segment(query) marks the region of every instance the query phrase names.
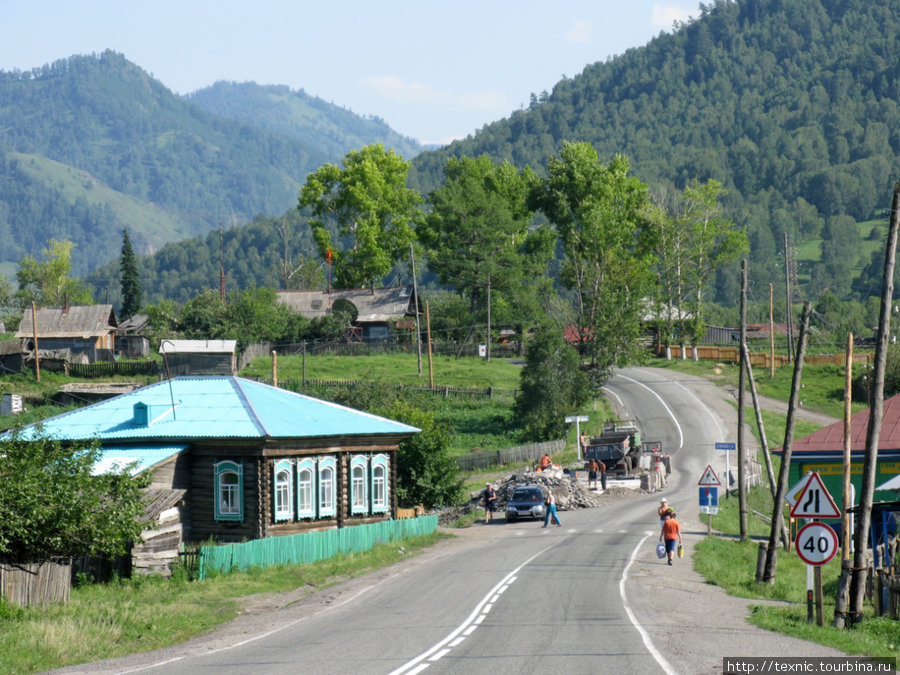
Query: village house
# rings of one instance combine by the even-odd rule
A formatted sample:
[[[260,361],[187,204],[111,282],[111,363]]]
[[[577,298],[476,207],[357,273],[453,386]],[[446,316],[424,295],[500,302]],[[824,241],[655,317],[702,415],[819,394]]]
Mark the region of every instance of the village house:
[[[132,475],[149,474],[152,480],[145,497],[145,518],[157,526],[146,530],[131,551],[135,571],[167,573],[183,542],[235,542],[371,523],[397,516],[397,452],[400,442],[419,431],[416,427],[235,376],[183,377],[164,381],[42,421],[44,436],[76,444],[99,438],[103,455],[94,473],[127,468]],[[23,438],[37,438],[41,432],[36,424],[23,429]]]
[[[352,318],[352,328],[348,338],[357,341],[370,342],[390,339],[397,325],[415,317],[417,309],[420,316],[424,314],[412,287],[398,286],[387,288],[363,289],[301,290],[277,290],[277,301],[308,319],[320,318],[338,311],[348,311]]]
[[[33,353],[34,349],[34,339],[37,339],[39,351],[67,351],[71,354],[83,355],[88,362],[114,360],[115,336],[118,324],[111,304],[101,305],[53,307],[38,307],[34,313],[31,308],[26,308],[15,337],[24,340],[26,350]]]
[[[145,336],[149,326],[149,316],[141,314],[137,314],[122,322],[118,327],[115,337],[115,348],[116,354],[128,358],[143,358],[149,356],[149,339]]]
[[[842,509],[842,486],[844,443],[844,424],[842,420],[793,442],[789,474],[789,484],[793,485],[809,472],[816,471],[838,507]],[[883,418],[879,438],[877,467],[875,484],[879,485],[900,474],[900,395],[885,399],[883,406]],[[851,442],[851,482],[854,486],[858,501],[861,488],[862,473],[870,412],[868,408],[852,415],[850,428]],[[874,496],[875,501],[895,499],[895,494],[889,490],[876,490]],[[783,448],[777,448],[772,453],[783,456]]]

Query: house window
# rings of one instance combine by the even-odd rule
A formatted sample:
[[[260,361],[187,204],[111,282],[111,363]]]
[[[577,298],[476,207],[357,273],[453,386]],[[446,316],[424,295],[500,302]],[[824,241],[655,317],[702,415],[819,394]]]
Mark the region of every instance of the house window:
[[[314,490],[315,462],[311,459],[305,459],[299,462],[297,469],[297,512],[298,518],[310,518],[315,517]]]
[[[366,513],[368,510],[367,495],[367,460],[365,456],[358,455],[351,458],[351,513]]]
[[[215,519],[221,521],[243,521],[243,489],[242,466],[238,463],[231,461],[224,461],[214,464],[215,484]]]
[[[318,513],[319,517],[336,516],[335,495],[335,459],[332,455],[326,457],[320,458],[318,474],[319,482],[318,499]]]
[[[373,457],[371,461],[371,466],[372,484],[371,493],[372,503],[371,508],[373,512],[386,512],[389,510],[388,503],[388,463],[387,456],[382,453]]]
[[[275,463],[274,472],[274,517],[275,521],[279,521],[292,520],[294,515],[293,509],[292,488],[293,469],[291,460],[281,460]]]

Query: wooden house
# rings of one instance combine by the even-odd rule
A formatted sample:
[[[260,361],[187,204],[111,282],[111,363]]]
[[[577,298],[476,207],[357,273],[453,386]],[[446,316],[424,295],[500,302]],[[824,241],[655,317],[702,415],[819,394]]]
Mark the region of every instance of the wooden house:
[[[74,444],[98,437],[104,452],[94,471],[98,474],[128,467],[133,475],[150,474],[145,518],[158,526],[147,530],[132,551],[134,570],[165,573],[183,542],[234,542],[380,521],[397,517],[397,452],[400,441],[420,431],[412,426],[235,376],[183,377],[164,381],[43,421],[43,434]],[[39,434],[36,424],[22,430],[25,437]]]
[[[0,342],[0,376],[4,375],[21,373],[24,370],[27,352],[21,340],[6,340]]]
[[[175,340],[165,339],[160,344],[159,353],[163,355],[166,361],[166,366],[171,374],[188,375],[233,375],[237,370],[236,340]]]
[[[292,311],[310,319],[320,318],[344,310],[350,313],[354,329],[348,337],[367,342],[376,342],[390,339],[394,329],[398,323],[416,315],[417,309],[420,316],[424,316],[424,311],[418,304],[413,288],[404,286],[369,289],[333,289],[329,291],[315,290],[287,290],[277,291],[277,301],[289,307]]]
[[[145,335],[149,327],[149,316],[137,314],[122,322],[118,327],[115,337],[115,348],[116,354],[129,358],[141,358],[149,356],[150,351],[149,340]]]
[[[39,350],[61,351],[66,350],[73,354],[83,354],[89,362],[100,361],[111,361],[114,355],[115,343],[115,333],[118,326],[112,305],[101,305],[54,307],[40,307],[33,313],[31,308],[26,308],[15,337],[25,341],[26,350],[30,352],[34,351],[34,338],[37,338]]]

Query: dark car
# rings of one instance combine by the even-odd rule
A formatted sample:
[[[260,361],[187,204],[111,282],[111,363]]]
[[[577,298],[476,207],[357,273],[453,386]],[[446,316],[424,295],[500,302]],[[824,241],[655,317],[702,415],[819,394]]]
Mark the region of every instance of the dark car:
[[[544,497],[540,487],[536,486],[522,486],[515,489],[506,507],[506,521],[513,521],[520,517],[530,517],[534,519],[543,518],[545,512]]]

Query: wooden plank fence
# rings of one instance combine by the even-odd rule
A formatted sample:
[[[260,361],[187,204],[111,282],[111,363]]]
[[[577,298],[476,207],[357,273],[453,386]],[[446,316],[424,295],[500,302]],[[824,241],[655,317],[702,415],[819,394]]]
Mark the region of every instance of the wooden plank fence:
[[[493,466],[498,466],[516,462],[530,461],[539,459],[544,453],[552,454],[565,450],[565,440],[561,439],[553,441],[528,444],[500,450],[481,451],[456,458],[460,471],[466,471]]]
[[[299,380],[295,379],[283,380],[279,378],[279,388],[309,395],[314,395],[330,389],[349,389],[361,387],[389,387],[399,392],[418,392],[445,398],[493,399],[498,398],[515,398],[518,390],[492,387],[482,388],[466,388],[445,386],[435,387],[396,384],[390,385],[375,382],[313,379]],[[271,378],[263,378],[261,381],[267,384],[272,384]]]
[[[0,563],[0,595],[7,602],[24,608],[45,605],[51,603],[63,603],[68,602],[71,587],[72,569],[70,562],[45,562],[21,564]]]
[[[698,360],[713,360],[719,362],[735,364],[739,362],[739,347],[700,345],[696,346],[686,345],[684,358],[693,360],[695,351]],[[847,357],[843,354],[805,355],[804,363],[810,365],[832,365],[843,366]],[[771,368],[772,358],[770,352],[750,352],[750,359],[751,367],[767,369]],[[774,364],[777,369],[790,364],[786,355],[774,354]],[[671,359],[682,359],[681,345],[671,345],[670,349]],[[872,356],[864,353],[854,353],[854,363],[867,363]],[[661,347],[656,350],[657,357],[665,357],[665,347]]]
[[[109,377],[116,376],[157,375],[165,369],[158,361],[98,362],[85,364],[77,363],[67,363],[67,370],[70,377],[91,378]]]

